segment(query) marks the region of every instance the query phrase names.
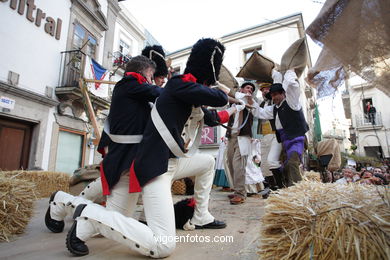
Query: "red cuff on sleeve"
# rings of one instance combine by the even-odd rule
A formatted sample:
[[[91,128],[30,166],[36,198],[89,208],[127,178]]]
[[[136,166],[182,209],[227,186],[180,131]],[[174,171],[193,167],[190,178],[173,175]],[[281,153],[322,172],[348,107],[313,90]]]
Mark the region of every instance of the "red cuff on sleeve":
[[[229,120],[229,113],[225,110],[223,111],[218,112],[218,115],[220,119],[220,123],[222,124],[228,122]]]

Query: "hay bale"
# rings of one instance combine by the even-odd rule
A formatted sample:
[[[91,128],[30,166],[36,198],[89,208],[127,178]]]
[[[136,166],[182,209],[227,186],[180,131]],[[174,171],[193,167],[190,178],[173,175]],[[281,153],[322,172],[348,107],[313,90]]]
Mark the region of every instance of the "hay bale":
[[[262,220],[262,225],[259,254],[261,259],[390,259],[390,192],[388,188],[371,185],[364,185],[354,184],[344,185],[304,181],[286,189],[279,190],[277,194],[271,194],[267,201],[266,212]]]
[[[65,173],[54,172],[44,171],[29,171],[18,170],[14,171],[0,172],[0,176],[9,177],[13,177],[17,179],[21,179],[29,181],[35,184],[36,188],[36,196],[39,198],[47,197],[51,195],[54,191],[61,190],[65,192],[69,192],[69,182],[70,176]]]
[[[319,172],[311,171],[304,171],[303,178],[305,180],[310,181],[314,181],[321,182],[321,174]]]
[[[23,233],[31,217],[33,210],[33,203],[36,197],[35,194],[35,186],[34,184],[22,179],[11,178],[5,177],[0,175],[0,204],[1,202],[0,211],[0,241],[5,241],[9,242],[12,235],[20,234]]]

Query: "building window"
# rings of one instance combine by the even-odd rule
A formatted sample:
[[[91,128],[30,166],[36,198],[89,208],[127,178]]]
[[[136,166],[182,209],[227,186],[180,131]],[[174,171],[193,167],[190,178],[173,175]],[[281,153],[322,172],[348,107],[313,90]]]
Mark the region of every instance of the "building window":
[[[253,53],[253,52],[258,51],[260,53],[262,53],[262,47],[260,44],[259,46],[248,48],[243,50],[244,56],[244,62],[245,62],[250,58]]]
[[[113,57],[113,65],[116,66],[120,67],[124,70],[125,66],[129,61],[131,57],[130,52],[131,48],[129,44],[121,39],[120,38],[119,45],[119,51],[114,52]]]
[[[91,57],[94,58],[95,56],[97,43],[96,39],[89,35],[88,37],[88,41],[87,45],[86,54]]]
[[[368,104],[370,104],[370,106],[373,106],[372,98],[366,98],[368,99],[363,99],[362,101],[362,105],[364,114],[366,114],[367,116],[368,112]]]
[[[120,38],[119,45],[119,50],[123,57],[124,56],[131,56],[130,53],[130,45],[126,43],[126,42],[121,39]]]
[[[61,128],[59,132],[57,150],[55,171],[67,173],[71,174],[77,169],[83,166],[83,161],[85,150],[85,133]]]
[[[71,46],[75,49],[80,49],[85,51],[87,55],[93,58],[95,58],[97,46],[97,42],[96,38],[85,29],[85,28],[78,24],[76,24],[74,28],[73,42],[73,46]]]
[[[173,68],[173,74],[172,72],[173,75],[171,76],[180,75],[181,73],[181,68],[180,67],[177,67]]]

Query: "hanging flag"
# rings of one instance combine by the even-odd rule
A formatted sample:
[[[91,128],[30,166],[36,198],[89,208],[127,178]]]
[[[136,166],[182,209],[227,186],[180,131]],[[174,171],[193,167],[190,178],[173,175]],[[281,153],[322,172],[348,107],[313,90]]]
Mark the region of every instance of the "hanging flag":
[[[93,59],[88,56],[86,56],[86,61],[84,73],[84,78],[87,79],[99,80],[108,81],[109,79],[109,71],[103,67]],[[104,98],[108,97],[108,84],[96,83],[88,83],[87,85],[90,92],[96,96],[102,97]]]
[[[314,138],[316,142],[320,142],[322,139],[322,132],[321,128],[320,117],[317,103],[315,106],[314,119]]]

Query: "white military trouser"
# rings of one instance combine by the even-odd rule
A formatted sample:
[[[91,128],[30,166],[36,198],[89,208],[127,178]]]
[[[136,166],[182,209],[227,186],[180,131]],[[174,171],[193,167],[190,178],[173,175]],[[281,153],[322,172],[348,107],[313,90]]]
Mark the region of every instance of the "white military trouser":
[[[153,179],[143,187],[142,195],[147,224],[147,226],[130,217],[124,215],[95,204],[88,204],[84,209],[77,221],[77,229],[76,234],[78,238],[84,241],[88,240],[93,234],[99,233],[110,239],[114,240],[144,255],[157,258],[169,256],[174,250],[176,245],[175,240],[176,230],[173,204],[171,192],[171,184],[173,180],[191,176],[195,176],[195,185],[194,189],[195,195],[196,205],[193,217],[190,222],[195,225],[204,225],[213,222],[215,218],[208,212],[208,207],[210,192],[214,175],[214,158],[206,154],[196,154],[190,158],[170,159],[167,172]],[[135,195],[128,194],[128,175],[123,175],[121,180],[114,188],[108,199],[107,203],[112,200],[117,204],[125,205],[128,203],[136,203]]]
[[[60,191],[57,192],[53,200],[50,204],[50,213],[51,217],[55,220],[60,221],[64,220],[66,216],[73,216],[75,208],[80,204],[89,204],[99,199],[100,201],[103,196],[103,193],[101,181],[100,177],[93,181],[81,192],[79,196],[74,196],[70,194]],[[111,198],[116,197],[117,191],[113,190],[113,194],[110,196],[108,196],[106,206],[110,210],[117,211],[126,216],[131,216],[135,210],[138,196],[139,196],[139,193],[129,194],[127,192],[126,201],[127,204],[122,203],[118,203]],[[126,180],[122,179],[118,182],[121,182],[123,187]],[[128,190],[128,177],[127,179],[127,188]],[[131,198],[129,201],[129,196]]]

